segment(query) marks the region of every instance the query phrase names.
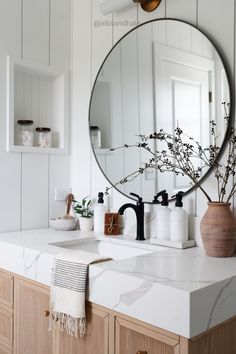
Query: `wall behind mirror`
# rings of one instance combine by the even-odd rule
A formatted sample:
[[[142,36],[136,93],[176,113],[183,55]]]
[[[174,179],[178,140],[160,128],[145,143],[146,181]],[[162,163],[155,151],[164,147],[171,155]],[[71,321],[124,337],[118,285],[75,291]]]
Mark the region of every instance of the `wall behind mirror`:
[[[138,135],[148,135],[161,129],[172,134],[178,126],[188,135],[205,147],[209,146],[212,142],[210,120],[216,121],[218,146],[222,145],[226,129],[225,114],[222,102],[230,102],[229,84],[224,66],[216,49],[203,33],[189,24],[174,20],[157,20],[145,24],[132,31],[119,42],[110,53],[101,68],[94,86],[91,100],[90,115],[90,125],[99,127],[101,134],[101,146],[94,145],[95,156],[103,172],[108,179],[118,190],[127,195],[134,192],[142,196],[145,201],[151,202],[158,191],[166,189],[171,196],[180,190],[187,191],[191,188],[190,181],[187,177],[170,173],[161,173],[155,169],[148,169],[141,175],[125,184],[115,184],[143,166],[153,156],[148,152],[135,147],[115,150],[120,146],[137,144],[139,140]],[[152,151],[167,149],[164,143],[150,141],[150,147]],[[194,158],[193,162],[196,169],[202,166],[202,162]],[[202,176],[209,170],[204,169]],[[184,142],[189,142],[187,136]],[[111,153],[110,148],[116,148]]]
[[[90,195],[95,198],[98,191],[105,190],[108,183],[100,169],[91,151],[87,121],[91,91],[98,71],[105,57],[112,47],[122,36],[139,23],[145,22],[151,19],[170,17],[188,21],[207,33],[224,55],[225,61],[229,70],[231,80],[233,80],[235,63],[235,19],[234,15],[236,3],[232,0],[227,1],[227,6],[221,0],[163,0],[157,11],[150,13],[146,13],[135,6],[122,12],[107,16],[102,16],[99,7],[102,0],[85,2],[73,0],[73,19],[74,37],[73,60],[73,91],[74,101],[73,105],[72,160],[72,185],[74,193],[79,196]],[[201,191],[197,190],[185,197],[184,202],[185,209],[193,216],[202,216],[206,209],[206,200]],[[124,203],[129,200],[116,190],[111,190],[111,207],[116,210]],[[212,181],[210,177],[205,180],[204,185],[214,198],[214,190]],[[132,221],[128,228],[135,231]],[[80,171],[86,168],[86,174]]]

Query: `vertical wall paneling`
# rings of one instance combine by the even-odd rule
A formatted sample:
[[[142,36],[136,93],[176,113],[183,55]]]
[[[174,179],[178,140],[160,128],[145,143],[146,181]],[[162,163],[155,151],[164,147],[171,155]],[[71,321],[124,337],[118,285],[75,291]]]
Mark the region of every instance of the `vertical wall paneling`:
[[[123,11],[117,12],[113,14],[113,19],[114,23],[113,28],[113,44],[114,44],[123,36],[133,28],[137,26],[138,22],[137,14],[138,10],[138,5],[134,5],[129,8]]]
[[[49,207],[50,203],[50,215],[62,214],[64,207],[58,202],[54,202],[54,187],[69,187],[70,169],[69,163],[70,156],[50,156],[50,172],[49,169],[49,155],[12,153],[6,152],[6,125],[7,107],[6,103],[7,71],[6,59],[8,55],[29,60],[36,63],[48,65],[50,56],[53,65],[65,70],[70,70],[70,57],[71,39],[70,28],[71,24],[70,11],[70,0],[10,0],[6,1],[0,0],[0,159],[1,163],[0,180],[0,194],[4,201],[0,221],[0,232],[15,231],[26,228],[48,227]],[[15,103],[16,119],[32,119],[37,120],[38,124],[47,124],[48,117],[44,108],[50,99],[48,95],[48,86],[46,81],[30,75],[23,74],[18,72],[15,83],[17,94]],[[49,198],[49,186],[50,188],[50,201]],[[33,80],[38,80],[36,84]],[[51,22],[51,31],[49,27]],[[51,2],[51,10],[49,7]]]
[[[139,107],[139,116],[140,134],[150,135],[155,130],[154,120],[155,114],[154,99],[153,94],[154,90],[153,75],[153,64],[152,37],[152,28],[153,26],[151,22],[150,24],[143,27],[141,27],[137,34],[137,52],[138,74],[138,85]],[[155,183],[153,179],[148,180],[143,174],[141,180],[142,188],[142,192],[146,197],[147,200],[153,200],[155,188]],[[149,159],[150,159],[150,153],[145,151],[141,151],[141,162],[143,163]],[[149,142],[150,146],[154,149],[154,145],[153,142]]]
[[[102,80],[109,83],[111,102],[111,111],[110,115],[111,119],[110,147],[122,146],[124,142],[123,139],[123,122],[122,99],[122,94],[121,69],[121,48],[119,44],[112,53],[112,61],[109,56],[109,58],[103,71]],[[108,155],[106,159],[107,161],[106,167],[109,172],[109,179],[120,181],[124,176],[124,152],[120,150],[116,152],[116,159],[114,159],[113,155]],[[116,166],[119,166],[119,172],[116,167]],[[115,66],[116,70],[113,70]],[[125,190],[122,187],[121,190]]]
[[[196,24],[197,14],[197,0],[177,0],[179,1],[173,0],[166,0],[166,17],[175,18],[187,21],[191,23]]]
[[[50,53],[50,64],[53,66],[60,67],[64,69],[70,69],[70,62],[71,58],[70,51],[71,26],[70,16],[71,14],[71,2],[67,0],[50,0]]]
[[[94,82],[95,78],[100,67],[105,57],[112,48],[112,14],[107,15],[103,16],[100,10],[100,4],[105,0],[98,0],[93,3],[92,10],[92,58],[93,56],[92,65],[92,83]],[[93,53],[97,53],[94,56]]]
[[[95,79],[98,71],[104,59],[112,47],[112,14],[105,16],[102,15],[100,9],[100,5],[104,0],[98,0],[93,3],[92,10],[92,59],[92,86]],[[91,195],[97,196],[98,191],[104,191],[108,183],[99,168],[92,152],[91,153],[91,171],[92,175],[96,175],[96,180],[95,184],[91,180]],[[98,184],[100,186],[100,190],[97,189]],[[104,44],[101,46],[101,42]]]
[[[24,59],[28,59],[32,61],[44,64],[49,64],[49,15],[50,11],[49,6],[49,0],[23,0],[23,55]]]
[[[18,56],[21,52],[21,0],[0,0],[0,52],[4,52],[9,54]]]
[[[22,157],[22,228],[27,229],[44,227],[48,227],[48,217],[49,213],[48,206],[48,194],[49,190],[48,181],[48,169],[49,155],[23,154]],[[50,43],[50,31],[49,27],[50,21],[50,0],[44,0],[40,1],[34,0],[23,0],[23,12],[22,16],[23,20],[23,58],[39,63],[48,65],[50,53],[49,47]],[[46,107],[45,95],[40,98],[40,119],[42,122],[45,118],[44,108]],[[30,78],[24,79],[24,91],[31,91],[29,88],[31,83]],[[46,88],[44,79],[39,82],[39,90],[45,92]],[[27,101],[25,101],[24,106],[27,106]]]
[[[197,19],[197,0],[182,0],[178,1],[172,0],[166,0],[166,17],[180,19],[191,23],[196,25]],[[172,30],[170,37],[167,30],[166,36],[168,45],[173,47],[191,52],[192,48],[192,43],[194,42],[192,39],[192,35],[190,31],[186,33],[186,32],[181,30],[179,26],[177,31]],[[189,214],[195,216],[197,212],[195,200],[196,196],[196,192],[195,191],[185,196],[184,201],[184,206]],[[176,33],[176,37],[173,39],[173,33]],[[171,25],[175,27],[175,24]]]
[[[215,1],[211,0],[206,1],[198,0],[198,22],[199,28],[205,31],[215,43],[219,49],[222,53],[229,71],[231,79],[233,78],[234,74],[234,61],[235,57],[234,53],[235,43],[234,23],[235,19],[234,17],[235,9],[235,2],[232,0],[227,1],[227,6],[219,0]],[[197,215],[202,216],[206,209],[206,199],[199,189],[197,192]],[[213,198],[216,197],[215,179],[211,176],[205,181],[203,185]]]
[[[22,229],[31,229],[48,227],[48,223],[49,211],[48,207],[49,189],[48,183],[49,169],[49,159],[48,155],[27,154],[23,154],[22,157]]]
[[[132,32],[130,39],[127,41],[122,42],[121,48],[122,86],[123,110],[123,144],[135,144],[137,140],[136,132],[139,132],[139,122],[140,118],[139,113],[139,100],[138,79],[137,44],[137,36],[136,32]],[[140,150],[135,154],[133,153],[133,149],[127,149],[124,154],[124,176],[127,176],[134,171],[138,170],[141,161],[140,158]],[[133,188],[132,192],[142,195],[140,180],[140,177],[133,180],[132,186]],[[125,191],[130,191],[130,187],[125,184]],[[127,51],[129,51],[130,55],[126,55]],[[130,102],[134,103],[131,106]]]
[[[23,59],[29,59],[38,63],[49,64],[59,69],[69,71],[70,68],[71,53],[70,53],[71,30],[71,8],[70,1],[65,0],[44,0],[39,2],[38,0],[23,0]],[[22,228],[48,227],[48,216],[53,217],[64,215],[64,206],[62,202],[55,202],[55,188],[62,187],[69,187],[70,166],[69,166],[70,156],[39,155],[30,156],[23,154],[23,164],[22,165]],[[48,95],[48,84],[46,80],[40,79],[38,85],[33,85],[34,90],[31,92],[31,80],[37,80],[37,78],[24,80],[25,91],[32,95],[32,102],[40,102],[38,108],[33,104],[29,107],[30,110],[36,108],[36,112],[27,112],[32,115],[37,114],[40,125],[47,125],[48,117],[45,109],[53,98]],[[29,197],[36,188],[36,195],[38,192],[37,185],[41,186],[42,192],[37,195],[40,210],[42,210],[41,215],[38,208],[37,213],[34,213],[32,208],[32,216],[28,211]],[[37,183],[28,184],[25,181],[28,181],[31,172],[31,177],[33,181],[38,181]],[[42,167],[40,169],[40,180],[38,182],[39,165]],[[54,132],[55,128],[53,125],[51,127]],[[24,106],[27,107],[26,101]],[[66,117],[69,120],[69,116]]]
[[[228,0],[227,4],[219,0],[198,0],[198,27],[211,37],[217,47],[221,52],[227,65],[230,70],[231,78],[233,78],[234,58],[234,20],[235,22],[234,14],[235,0]]]
[[[71,1],[65,0],[50,0],[50,63],[53,67],[60,68],[65,71],[70,71],[71,65],[71,28],[72,30],[71,15],[72,7]],[[62,201],[55,201],[55,188],[66,188],[70,187],[70,155],[50,155],[49,174],[49,217],[54,218],[65,214],[65,203]],[[69,116],[66,117],[66,120],[70,120],[70,109],[65,112],[69,112]],[[69,75],[69,86],[71,79]],[[55,121],[55,125],[59,124]],[[60,111],[60,106],[58,104],[59,109]],[[58,114],[60,114],[59,110]]]
[[[104,192],[107,186],[108,188],[109,184],[108,182],[101,171],[96,161],[92,151],[91,152],[91,173],[92,175],[96,175],[96,181],[92,180],[91,181],[91,195],[95,197],[97,200],[97,196],[98,192]]]
[[[191,30],[187,31],[186,32],[186,28],[185,24],[180,24],[176,22],[170,22],[167,27],[167,31],[166,35],[167,39],[167,46],[182,50],[187,52],[191,52],[192,40],[192,35]]]
[[[91,32],[92,28],[91,5],[91,0],[83,1],[73,0],[72,17],[73,15],[73,57],[72,70],[73,74],[72,87],[73,96],[72,109],[73,124],[71,132],[72,144],[71,175],[73,182],[73,191],[77,197],[85,196],[90,194],[91,172],[90,166],[91,152],[89,143],[88,120],[88,116],[89,102],[91,90]]]
[[[55,201],[55,188],[66,188],[70,187],[70,160],[67,155],[50,155],[49,172],[49,218],[54,218],[65,215],[65,201]]]
[[[8,154],[0,148],[0,159],[1,163],[0,178],[0,192],[2,203],[0,222],[0,232],[15,231],[20,229],[21,225],[21,154]],[[1,115],[1,109],[0,112]]]
[[[113,19],[114,23],[113,28],[113,44],[114,44],[123,36],[133,28],[137,26],[138,22],[138,9],[139,5],[137,5],[129,8],[123,11],[118,12],[113,14]],[[114,210],[118,210],[119,206],[128,201],[131,201],[127,198],[126,198],[114,189],[112,192],[112,206]],[[125,214],[126,222],[129,221],[129,224],[133,224],[135,218],[132,212],[133,211],[128,210]]]
[[[0,232],[12,231],[19,230],[21,225],[21,154],[10,154],[6,152],[6,124],[7,108],[6,104],[7,100],[6,93],[7,71],[6,58],[8,54],[19,56],[21,55],[21,0],[11,0],[7,1],[1,0],[0,3],[0,160],[1,164],[0,173],[0,193],[2,202],[2,206],[0,220]]]

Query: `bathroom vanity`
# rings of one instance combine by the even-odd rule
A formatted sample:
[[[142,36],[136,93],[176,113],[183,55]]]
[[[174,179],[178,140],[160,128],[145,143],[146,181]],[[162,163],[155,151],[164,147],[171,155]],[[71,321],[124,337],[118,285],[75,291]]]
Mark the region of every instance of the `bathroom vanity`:
[[[80,354],[89,353],[110,354],[170,354],[212,354],[233,354],[236,349],[235,335],[236,321],[235,295],[236,291],[236,259],[214,259],[207,257],[202,249],[196,248],[182,251],[149,245],[147,241],[143,243],[115,238],[94,237],[93,233],[82,235],[79,231],[59,233],[48,229],[4,234],[0,236],[0,353],[29,354],[55,354]],[[92,265],[89,269],[87,304],[87,332],[85,338],[73,338],[62,332],[48,332],[48,325],[51,271],[55,254],[69,251],[79,245],[86,245],[90,242],[100,242],[108,245],[97,252],[112,251],[114,260]]]

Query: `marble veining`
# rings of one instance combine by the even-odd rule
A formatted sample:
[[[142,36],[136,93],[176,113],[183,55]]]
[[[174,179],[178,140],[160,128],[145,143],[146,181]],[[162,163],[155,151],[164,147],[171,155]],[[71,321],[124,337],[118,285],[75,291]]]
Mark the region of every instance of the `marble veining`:
[[[233,277],[231,277],[220,290],[216,297],[211,310],[210,313],[209,319],[208,321],[206,330],[207,330],[211,327],[211,323],[212,323],[215,311],[216,311],[217,305],[221,301],[223,306],[223,295],[227,288],[229,288],[232,283],[233,279]]]
[[[33,268],[34,276],[35,274],[35,279],[37,279],[37,263],[42,253],[40,251],[38,254],[34,255],[33,259],[28,262],[27,258],[27,254],[29,253],[24,247],[23,249],[23,253],[24,271],[24,272],[27,277],[28,272]]]
[[[177,250],[151,245],[147,241],[139,243],[121,237],[107,238],[101,237],[104,241],[123,244],[134,247],[148,249],[151,253],[120,260],[114,260],[91,265],[89,269],[87,296],[88,300],[116,311],[178,334],[187,338],[191,338],[236,315],[236,258],[222,259],[210,258],[206,256],[202,248],[194,248],[186,250]],[[68,232],[58,232],[48,229],[0,234],[0,267],[9,271],[50,286],[54,257],[58,253],[71,251],[50,244],[57,242],[61,242],[94,237],[93,233],[84,234],[78,231]]]
[[[119,304],[124,304],[127,306],[129,306],[139,299],[141,298],[152,288],[153,284],[150,282],[145,280],[142,283],[139,287],[134,290],[124,293],[120,295],[118,303],[114,306],[113,305],[113,310],[117,310],[116,309]]]

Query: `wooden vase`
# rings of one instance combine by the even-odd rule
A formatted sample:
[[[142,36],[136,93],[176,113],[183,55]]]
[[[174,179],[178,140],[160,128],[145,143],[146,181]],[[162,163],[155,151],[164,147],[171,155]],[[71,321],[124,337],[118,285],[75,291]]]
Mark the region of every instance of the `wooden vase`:
[[[230,203],[210,202],[212,203],[208,203],[208,208],[201,221],[200,227],[203,244],[205,249],[208,256],[215,257],[229,257],[233,256],[235,250],[236,242],[236,220],[230,207]]]

